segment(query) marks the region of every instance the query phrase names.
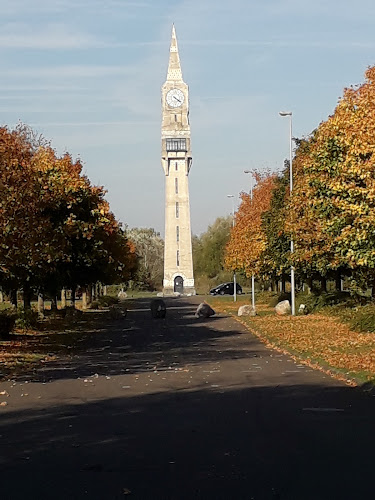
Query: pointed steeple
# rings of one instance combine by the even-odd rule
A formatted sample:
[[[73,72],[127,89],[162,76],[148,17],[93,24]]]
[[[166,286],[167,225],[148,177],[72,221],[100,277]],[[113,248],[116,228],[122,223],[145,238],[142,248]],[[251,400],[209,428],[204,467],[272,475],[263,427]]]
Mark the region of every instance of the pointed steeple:
[[[178,46],[177,41],[175,27],[173,23],[172,32],[171,42],[170,49],[170,55],[167,76],[167,80],[179,81],[183,81],[181,68],[178,50]]]

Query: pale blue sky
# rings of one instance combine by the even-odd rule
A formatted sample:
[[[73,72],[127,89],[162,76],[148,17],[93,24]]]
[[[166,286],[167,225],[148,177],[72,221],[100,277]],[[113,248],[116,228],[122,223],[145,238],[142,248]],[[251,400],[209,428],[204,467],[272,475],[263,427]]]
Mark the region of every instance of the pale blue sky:
[[[344,87],[362,82],[367,66],[375,64],[375,2],[371,0],[309,0],[132,0],[0,0],[0,124],[14,126],[20,119],[45,135],[59,153],[67,151],[83,160],[87,174],[93,183],[104,185],[108,190],[107,198],[116,216],[131,227],[152,227],[164,233],[164,180],[160,160],[160,129],[161,115],[160,88],[166,77],[172,23],[175,22],[184,79],[190,88],[190,117],[192,136],[193,165],[190,176],[192,232],[200,233],[219,216],[228,214],[233,207],[226,194],[238,195],[242,190],[249,190],[250,178],[243,173],[243,169],[262,168],[280,169],[288,153],[288,119],[277,116],[279,110],[293,110],[293,134],[299,137],[307,135],[332,113]]]

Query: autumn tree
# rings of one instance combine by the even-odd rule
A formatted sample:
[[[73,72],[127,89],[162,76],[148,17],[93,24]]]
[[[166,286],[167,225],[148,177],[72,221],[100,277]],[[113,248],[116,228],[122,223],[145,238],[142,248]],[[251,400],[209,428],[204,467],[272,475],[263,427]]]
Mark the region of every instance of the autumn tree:
[[[0,231],[1,235],[0,244],[0,281],[3,288],[9,291],[22,287],[26,296],[28,296],[32,285],[32,275],[33,271],[43,259],[45,242],[50,229],[48,221],[42,217],[39,205],[40,184],[38,176],[32,166],[33,151],[31,146],[22,134],[16,130],[10,131],[4,127],[0,129]]]
[[[22,127],[12,131],[5,128],[0,129],[0,227],[2,237],[0,247],[0,280],[2,287],[8,290],[22,288],[24,293],[25,306],[29,306],[31,291],[49,291],[53,297],[59,288],[67,286],[73,289],[79,284],[84,285],[100,279],[107,281],[131,276],[135,272],[136,262],[134,248],[128,241],[118,222],[110,211],[103,188],[91,185],[87,177],[82,174],[82,167],[79,161],[73,161],[68,153],[58,158],[53,149],[33,136],[27,128]]]
[[[269,277],[270,271],[265,267],[263,256],[267,246],[267,239],[266,234],[262,225],[262,217],[265,212],[269,210],[273,190],[276,182],[277,174],[268,172],[263,174],[256,173],[256,179],[257,183],[253,191],[253,198],[247,193],[241,193],[241,203],[235,217],[235,224],[230,233],[230,239],[226,248],[225,263],[227,268],[233,270],[243,270],[248,278],[253,274],[260,278]]]
[[[337,282],[342,274],[349,274],[359,286],[373,285],[375,276],[375,154],[375,67],[367,69],[365,82],[360,86],[346,89],[334,112],[305,142],[296,154],[294,187],[287,225],[295,240],[295,265],[310,274],[317,272],[326,277],[336,275]]]

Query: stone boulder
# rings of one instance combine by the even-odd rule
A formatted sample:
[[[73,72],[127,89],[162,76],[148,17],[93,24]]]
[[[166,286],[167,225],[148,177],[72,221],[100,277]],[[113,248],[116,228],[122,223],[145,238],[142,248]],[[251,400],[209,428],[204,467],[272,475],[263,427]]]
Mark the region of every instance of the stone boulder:
[[[124,301],[127,297],[127,293],[122,290],[120,290],[118,294],[118,297],[119,301]]]
[[[238,316],[256,316],[256,309],[251,305],[247,305],[247,304],[239,307],[238,312]]]
[[[306,315],[308,314],[308,310],[307,305],[304,304],[300,304],[298,311],[298,314],[301,315]]]
[[[280,302],[275,306],[275,310],[278,315],[284,315],[291,314],[291,308],[289,300],[285,300]]]
[[[216,314],[214,310],[206,303],[200,303],[198,307],[195,314],[195,317],[200,317],[207,318]]]
[[[153,318],[165,318],[166,314],[166,306],[165,302],[161,298],[157,298],[152,300],[150,305],[151,313]]]
[[[109,312],[111,319],[119,320],[122,319],[126,318],[127,314],[127,309],[116,304],[109,306]]]

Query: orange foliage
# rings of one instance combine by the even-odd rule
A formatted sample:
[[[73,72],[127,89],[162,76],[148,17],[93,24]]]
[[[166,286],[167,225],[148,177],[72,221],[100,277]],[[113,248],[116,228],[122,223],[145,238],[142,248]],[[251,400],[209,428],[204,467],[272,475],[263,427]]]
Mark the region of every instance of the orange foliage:
[[[259,273],[261,265],[261,256],[266,247],[266,237],[261,227],[262,221],[262,214],[269,209],[273,190],[275,186],[275,181],[277,174],[266,173],[262,175],[256,174],[257,185],[253,191],[253,200],[248,193],[241,193],[241,204],[235,216],[235,224],[231,232],[231,236],[226,248],[225,264],[228,269],[235,270],[244,270],[247,276]]]

